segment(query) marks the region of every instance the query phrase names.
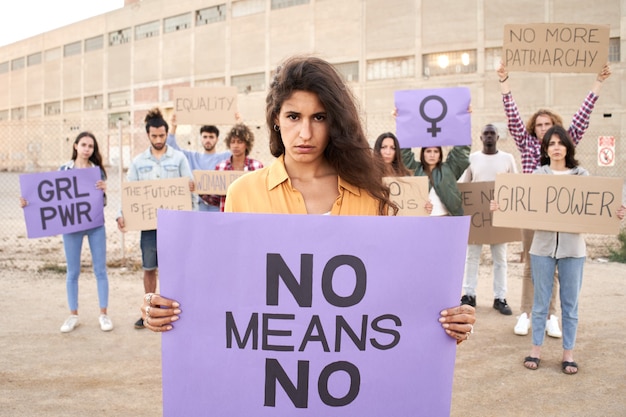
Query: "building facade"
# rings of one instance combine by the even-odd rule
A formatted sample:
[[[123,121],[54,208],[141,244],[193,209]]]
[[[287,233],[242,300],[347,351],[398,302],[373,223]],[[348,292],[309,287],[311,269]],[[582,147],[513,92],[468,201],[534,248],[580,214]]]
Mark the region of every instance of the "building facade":
[[[626,137],[626,94],[623,49],[626,43],[626,0],[520,0],[269,0],[129,0],[123,8],[0,48],[0,130],[4,142],[0,155],[0,170],[22,170],[58,166],[70,153],[73,138],[79,130],[93,130],[101,142],[106,162],[116,166],[147,147],[142,119],[150,107],[172,108],[172,88],[179,86],[236,86],[239,92],[238,107],[246,122],[256,127],[257,145],[252,156],[270,163],[264,117],[266,88],[278,63],[291,54],[314,54],[332,62],[348,81],[360,102],[369,138],[373,140],[381,132],[395,130],[392,113],[395,90],[467,86],[472,94],[472,121],[475,143],[481,126],[491,122],[503,127],[501,135],[506,138],[505,119],[495,68],[501,60],[504,24],[548,22],[610,24],[610,62],[613,74],[604,87],[592,118],[587,138],[579,147],[585,166],[595,175],[597,136],[616,136],[618,160],[626,148],[620,139]],[[541,107],[550,107],[569,121],[592,85],[595,74],[511,73],[510,85],[524,119]],[[197,148],[197,126],[182,126],[178,128],[185,147]],[[625,175],[625,166],[601,170],[600,175]],[[505,139],[503,149],[516,153]]]

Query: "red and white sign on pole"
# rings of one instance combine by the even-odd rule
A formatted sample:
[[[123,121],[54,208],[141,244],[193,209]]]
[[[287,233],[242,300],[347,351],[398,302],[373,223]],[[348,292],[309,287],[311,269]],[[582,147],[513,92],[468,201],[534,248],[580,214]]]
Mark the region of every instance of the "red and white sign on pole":
[[[598,166],[603,167],[607,167],[614,166],[615,158],[615,138],[612,136],[599,136],[598,139]]]

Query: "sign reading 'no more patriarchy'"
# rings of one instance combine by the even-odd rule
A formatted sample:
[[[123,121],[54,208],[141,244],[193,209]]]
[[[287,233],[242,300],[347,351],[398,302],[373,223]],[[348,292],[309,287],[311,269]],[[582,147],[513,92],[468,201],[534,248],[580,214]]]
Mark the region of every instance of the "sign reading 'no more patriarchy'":
[[[509,71],[550,72],[585,72],[598,73],[608,61],[609,39],[610,29],[608,25],[570,24],[545,23],[533,24],[512,24],[504,26],[503,60]]]
[[[183,313],[174,330],[162,335],[163,415],[169,417],[185,415],[248,416],[418,416],[449,416],[456,343],[442,329],[437,317],[443,308],[457,305],[462,283],[469,217],[316,216],[225,213],[218,214],[159,210],[158,249],[162,294],[180,300]],[[272,238],[250,239],[252,235]]]

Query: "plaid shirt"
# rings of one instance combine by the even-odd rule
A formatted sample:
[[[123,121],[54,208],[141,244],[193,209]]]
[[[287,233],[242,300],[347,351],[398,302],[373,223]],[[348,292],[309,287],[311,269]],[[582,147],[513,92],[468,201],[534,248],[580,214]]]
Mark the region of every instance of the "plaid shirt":
[[[263,164],[259,161],[251,158],[246,157],[244,163],[244,167],[243,171],[254,171],[263,168]],[[216,171],[223,171],[234,170],[232,164],[232,157],[219,163],[215,168]],[[220,196],[220,211],[223,213],[226,199],[226,196]]]
[[[525,125],[520,116],[519,111],[511,93],[503,94],[503,102],[505,111],[508,121],[508,128],[515,141],[516,146],[521,154],[522,173],[531,173],[539,166],[540,160],[540,150],[541,146],[540,142],[534,134],[527,131]],[[589,92],[578,112],[574,115],[568,132],[576,146],[579,143],[589,125],[589,120],[591,113],[598,98],[593,92]]]

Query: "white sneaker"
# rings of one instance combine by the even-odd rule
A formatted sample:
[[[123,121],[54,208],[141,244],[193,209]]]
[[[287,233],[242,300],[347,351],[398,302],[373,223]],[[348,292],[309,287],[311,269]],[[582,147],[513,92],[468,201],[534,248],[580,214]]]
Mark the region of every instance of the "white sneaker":
[[[560,338],[562,337],[562,333],[559,327],[558,319],[559,318],[554,315],[550,315],[550,316],[546,323],[546,331],[548,335],[549,336],[555,338]]]
[[[65,321],[61,327],[60,330],[61,332],[66,333],[73,331],[79,324],[79,320],[78,315],[70,315]]]
[[[527,313],[522,313],[518,318],[517,324],[515,325],[514,329],[514,333],[517,335],[523,335],[523,336],[527,335],[531,326],[531,323],[528,317]]]
[[[111,331],[113,329],[113,325],[112,322],[109,317],[105,314],[101,314],[99,317],[99,321],[101,330],[107,332],[107,331]]]

